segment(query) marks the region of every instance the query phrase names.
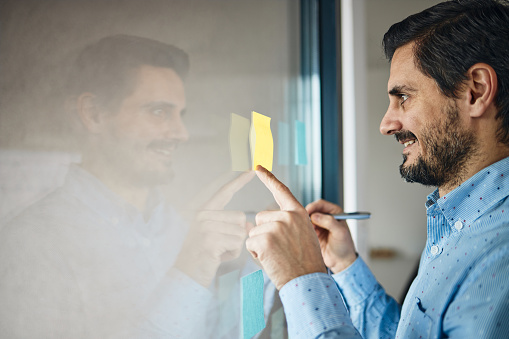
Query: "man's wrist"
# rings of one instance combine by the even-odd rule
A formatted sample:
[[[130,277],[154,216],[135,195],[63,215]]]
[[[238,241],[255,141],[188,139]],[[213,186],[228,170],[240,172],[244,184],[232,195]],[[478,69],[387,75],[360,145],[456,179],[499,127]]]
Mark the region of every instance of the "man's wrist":
[[[349,267],[356,261],[358,257],[358,253],[353,253],[353,254],[342,260],[337,262],[336,264],[328,268],[335,274],[340,272],[343,271]]]

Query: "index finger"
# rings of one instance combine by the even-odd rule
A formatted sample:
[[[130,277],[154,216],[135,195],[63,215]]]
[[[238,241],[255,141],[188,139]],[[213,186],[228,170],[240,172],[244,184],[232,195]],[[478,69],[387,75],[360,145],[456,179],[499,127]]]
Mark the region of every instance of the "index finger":
[[[256,168],[256,174],[268,189],[270,190],[274,197],[281,210],[287,211],[303,209],[303,206],[299,202],[293,195],[289,189],[282,183],[269,171],[259,164]]]
[[[231,200],[234,194],[247,184],[248,182],[252,180],[255,175],[253,171],[249,171],[241,174],[237,177],[231,181],[222,186],[219,190],[209,201],[204,204],[203,209],[208,210],[222,210]]]

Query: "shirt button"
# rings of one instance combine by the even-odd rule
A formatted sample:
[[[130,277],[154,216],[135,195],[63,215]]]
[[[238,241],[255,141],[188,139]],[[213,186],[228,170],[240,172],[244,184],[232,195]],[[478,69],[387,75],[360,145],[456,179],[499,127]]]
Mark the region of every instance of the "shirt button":
[[[151,245],[151,241],[150,240],[145,238],[145,239],[142,240],[142,243],[145,247],[149,247]]]
[[[433,245],[431,248],[431,252],[434,256],[435,255],[439,252],[439,247],[437,245]]]
[[[458,231],[462,229],[463,227],[463,223],[460,221],[456,221],[456,224],[455,222],[454,226]]]

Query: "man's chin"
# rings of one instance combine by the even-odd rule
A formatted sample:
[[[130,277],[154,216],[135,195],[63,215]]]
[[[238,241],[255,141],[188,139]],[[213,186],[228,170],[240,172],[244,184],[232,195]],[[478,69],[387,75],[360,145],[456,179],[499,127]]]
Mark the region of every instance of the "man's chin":
[[[175,173],[173,169],[169,169],[162,171],[149,171],[144,173],[140,173],[137,178],[141,185],[146,185],[151,187],[156,186],[167,185],[171,183],[175,177]]]
[[[438,171],[420,158],[414,163],[410,164],[406,160],[400,167],[400,172],[401,176],[406,182],[413,183],[418,183],[427,186],[437,187],[441,184],[443,179],[437,175]]]

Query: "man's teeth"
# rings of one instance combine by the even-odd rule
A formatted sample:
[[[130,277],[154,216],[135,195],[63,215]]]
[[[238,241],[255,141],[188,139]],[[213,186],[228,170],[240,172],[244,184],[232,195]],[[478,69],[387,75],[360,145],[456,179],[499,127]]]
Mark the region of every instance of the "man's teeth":
[[[154,150],[158,153],[160,153],[164,155],[170,155],[171,153],[171,151],[162,149],[156,149]]]
[[[404,143],[405,148],[406,147],[413,144],[413,142],[414,144],[416,140],[411,140]]]

